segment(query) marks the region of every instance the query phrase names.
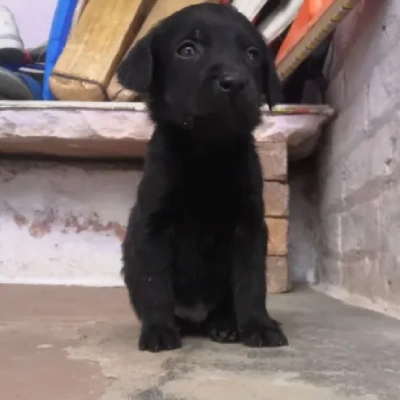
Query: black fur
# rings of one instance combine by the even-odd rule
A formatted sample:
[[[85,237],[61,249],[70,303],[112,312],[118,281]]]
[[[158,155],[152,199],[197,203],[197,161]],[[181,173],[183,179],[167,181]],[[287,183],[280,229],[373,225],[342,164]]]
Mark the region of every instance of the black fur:
[[[123,244],[123,274],[133,308],[143,323],[138,348],[151,351],[171,350],[181,346],[181,335],[203,333],[219,343],[240,341],[249,346],[278,346],[287,344],[287,340],[277,323],[269,317],[265,307],[265,265],[267,236],[262,195],[263,180],[252,133],[260,119],[260,107],[264,97],[271,106],[282,100],[282,91],[274,66],[273,58],[256,29],[240,14],[230,7],[212,4],[202,4],[186,8],[163,21],[136,45],[118,69],[119,81],[127,88],[147,93],[149,110],[156,127],[148,147],[143,179],[138,190],[137,202],[130,215],[126,238]]]

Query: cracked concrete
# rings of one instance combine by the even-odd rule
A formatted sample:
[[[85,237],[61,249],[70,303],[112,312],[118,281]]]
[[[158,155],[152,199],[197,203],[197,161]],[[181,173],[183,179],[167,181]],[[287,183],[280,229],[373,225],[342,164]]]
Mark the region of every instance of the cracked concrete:
[[[366,310],[346,305],[338,301],[309,290],[271,297],[269,301],[272,315],[282,321],[291,345],[280,349],[251,349],[238,345],[222,345],[198,338],[184,339],[184,347],[179,351],[156,354],[145,353],[137,351],[138,324],[131,313],[124,289],[104,289],[22,286],[0,286],[0,384],[3,399],[110,400],[210,400],[214,399],[245,400],[249,399],[270,400],[292,399],[303,400],[398,400],[400,391],[400,321]]]

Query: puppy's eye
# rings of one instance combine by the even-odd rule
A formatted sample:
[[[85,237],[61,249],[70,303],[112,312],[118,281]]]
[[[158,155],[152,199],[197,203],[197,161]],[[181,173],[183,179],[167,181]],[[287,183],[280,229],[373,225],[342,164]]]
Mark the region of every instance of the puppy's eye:
[[[254,64],[254,65],[258,64],[260,56],[260,54],[258,50],[254,47],[249,47],[251,48],[247,49],[246,57],[250,63]]]
[[[177,52],[178,55],[183,58],[191,58],[197,55],[198,53],[197,49],[194,43],[189,41],[186,41],[178,47]]]

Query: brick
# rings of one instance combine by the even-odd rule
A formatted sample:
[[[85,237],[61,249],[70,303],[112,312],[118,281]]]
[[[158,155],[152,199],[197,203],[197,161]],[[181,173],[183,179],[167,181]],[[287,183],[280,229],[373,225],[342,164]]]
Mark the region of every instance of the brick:
[[[286,182],[287,178],[287,145],[285,141],[261,141],[257,143],[257,150],[261,164],[263,176],[264,180],[269,181],[273,181]]]
[[[289,279],[289,275],[288,262],[286,257],[278,257],[270,256],[272,257],[267,257],[266,264],[267,294],[275,294],[287,292],[291,290],[291,284]]]
[[[268,227],[269,236],[268,247],[268,256],[283,256],[287,255],[288,249],[288,220],[283,218],[266,218],[266,222]]]
[[[263,194],[263,198],[265,207],[265,216],[274,217],[288,217],[289,192],[289,186],[286,184],[278,182],[264,182]]]

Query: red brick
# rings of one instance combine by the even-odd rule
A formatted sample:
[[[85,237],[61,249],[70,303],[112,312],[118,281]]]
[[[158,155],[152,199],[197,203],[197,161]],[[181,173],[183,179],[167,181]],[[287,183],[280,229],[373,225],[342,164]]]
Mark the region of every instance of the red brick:
[[[264,182],[263,195],[264,204],[265,208],[265,216],[272,217],[288,217],[289,193],[289,186],[286,184],[278,182],[272,182]]]
[[[287,257],[279,257],[271,256],[267,257],[266,264],[266,269],[267,289],[267,293],[272,294],[282,293],[287,292],[291,290],[291,284],[289,278],[289,274]]]
[[[287,145],[285,141],[264,141],[262,142],[257,142],[257,150],[261,164],[263,175],[264,180],[268,181],[272,181],[287,182]]]
[[[288,220],[283,218],[266,218],[266,222],[268,227],[269,236],[268,247],[268,256],[283,256],[287,255],[288,249]]]

